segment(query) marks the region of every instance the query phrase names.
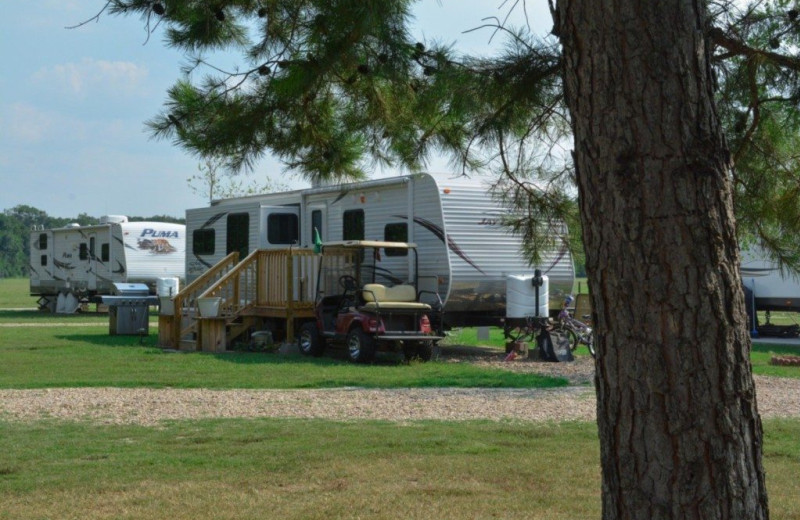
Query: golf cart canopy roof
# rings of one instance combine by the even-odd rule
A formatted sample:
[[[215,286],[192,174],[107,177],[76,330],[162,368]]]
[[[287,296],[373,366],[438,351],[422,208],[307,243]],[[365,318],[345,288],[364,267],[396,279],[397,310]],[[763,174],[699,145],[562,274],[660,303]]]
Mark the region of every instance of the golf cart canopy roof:
[[[345,248],[349,249],[378,248],[405,249],[416,249],[417,245],[413,243],[397,242],[376,241],[364,240],[351,240],[349,241],[341,241],[327,242],[323,244],[323,248]]]

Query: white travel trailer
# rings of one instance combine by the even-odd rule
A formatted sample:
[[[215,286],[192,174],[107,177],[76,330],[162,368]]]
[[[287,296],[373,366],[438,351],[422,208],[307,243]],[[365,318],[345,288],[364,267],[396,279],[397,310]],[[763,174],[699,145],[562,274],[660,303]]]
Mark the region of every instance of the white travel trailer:
[[[96,295],[113,293],[113,283],[146,283],[153,293],[159,278],[172,278],[185,279],[185,225],[157,222],[129,222],[126,216],[105,216],[100,219],[100,224],[88,226],[73,224],[63,228],[32,231],[30,235],[30,294],[39,297],[39,307],[54,312],[74,312],[80,303]]]
[[[743,284],[751,292],[755,309],[765,311],[789,311],[800,312],[800,275],[782,271],[776,263],[768,259],[764,253],[758,248],[752,248],[748,250],[742,250],[741,273]]]
[[[421,289],[437,291],[444,303],[445,319],[450,325],[494,323],[505,313],[506,278],[510,275],[528,274],[534,271],[520,252],[521,239],[500,224],[507,211],[492,197],[488,184],[476,178],[435,176],[428,173],[214,201],[210,207],[186,210],[187,244],[186,267],[187,282],[191,282],[234,250],[242,257],[256,249],[282,249],[292,246],[313,247],[317,232],[322,242],[349,240],[370,240],[416,243],[420,260],[416,266],[404,250],[385,254],[378,276],[395,283],[418,276]],[[559,246],[544,254],[539,269],[550,278],[550,300],[559,304],[572,290],[575,268],[564,237],[558,237]]]

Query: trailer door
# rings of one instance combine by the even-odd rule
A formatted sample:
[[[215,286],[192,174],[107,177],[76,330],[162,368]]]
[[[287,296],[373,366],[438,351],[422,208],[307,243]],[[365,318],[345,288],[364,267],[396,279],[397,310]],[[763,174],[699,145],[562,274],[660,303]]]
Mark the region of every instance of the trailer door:
[[[322,242],[328,241],[327,232],[327,204],[323,203],[309,204],[306,210],[307,214],[305,220],[306,224],[303,230],[307,234],[303,236],[302,242],[305,247],[313,247],[315,243],[315,230]]]
[[[226,255],[235,251],[239,253],[239,260],[244,259],[250,252],[249,247],[250,215],[246,212],[240,213],[231,213],[227,215],[226,226]]]

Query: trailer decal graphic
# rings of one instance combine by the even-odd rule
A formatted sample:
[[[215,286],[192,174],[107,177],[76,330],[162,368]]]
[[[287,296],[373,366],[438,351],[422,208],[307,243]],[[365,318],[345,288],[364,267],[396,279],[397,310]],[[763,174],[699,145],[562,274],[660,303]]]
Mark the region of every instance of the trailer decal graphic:
[[[74,269],[76,267],[69,263],[62,262],[56,259],[52,259],[55,266],[61,269],[70,270]]]
[[[214,215],[201,226],[201,229],[212,226],[215,223],[222,218],[227,214],[226,212],[222,212]]]
[[[137,249],[131,245],[130,244],[125,242],[122,238],[118,236],[114,236],[113,238],[121,244],[122,244],[124,248],[127,248],[135,251]],[[127,232],[124,233],[127,235]]]
[[[97,274],[97,278],[105,282],[113,283],[113,280],[110,278]]]
[[[204,229],[211,226],[225,216],[228,212],[222,212],[214,215],[203,224],[199,229]],[[204,260],[197,254],[193,253],[196,260],[207,268],[213,267],[212,264]]]
[[[112,271],[112,273],[122,274],[125,273],[125,268],[118,259],[117,261],[118,267],[118,269]]]
[[[452,238],[448,234],[446,244],[449,249],[482,274],[487,274],[479,267],[469,258]],[[444,230],[432,222],[429,221],[420,217],[414,217],[413,221],[431,232],[444,243],[445,241],[445,235]],[[408,219],[408,216],[398,215],[394,215],[395,218]]]
[[[199,256],[195,254],[195,259],[200,263],[206,267],[209,268],[213,267],[213,265],[199,257]],[[197,269],[196,268],[192,268],[193,271]]]
[[[551,264],[543,273],[546,274],[552,270],[563,258],[567,254],[569,253],[569,243],[565,237],[559,237],[562,242],[562,246],[559,253],[555,259]]]
[[[398,278],[389,270],[385,268],[376,266],[366,265],[362,265],[365,271],[372,269],[374,273],[373,275],[373,279],[379,276],[384,278],[388,281],[393,284],[401,284],[404,282],[402,279]]]
[[[163,238],[179,238],[179,232],[175,230],[158,230],[151,228],[146,228],[141,233],[140,237]]]
[[[349,192],[348,190],[344,190],[340,192],[336,199],[335,198],[331,204],[331,205],[335,204],[341,200],[345,197],[346,197]]]
[[[157,238],[155,239],[139,239],[137,242],[139,249],[146,250],[154,254],[170,254],[175,252],[178,250],[167,239],[161,238]]]

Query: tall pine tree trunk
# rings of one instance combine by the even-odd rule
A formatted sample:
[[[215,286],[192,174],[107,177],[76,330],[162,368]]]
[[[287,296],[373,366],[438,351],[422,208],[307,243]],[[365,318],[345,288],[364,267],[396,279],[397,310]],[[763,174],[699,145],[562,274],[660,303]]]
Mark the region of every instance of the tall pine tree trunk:
[[[733,216],[729,174],[730,160],[715,110],[703,3],[684,0],[558,0],[558,31],[564,48],[566,93],[572,119],[586,261],[596,323],[598,355],[596,383],[603,480],[603,514],[605,519],[763,519],[768,517],[766,490],[761,459],[762,429],[756,406]]]

